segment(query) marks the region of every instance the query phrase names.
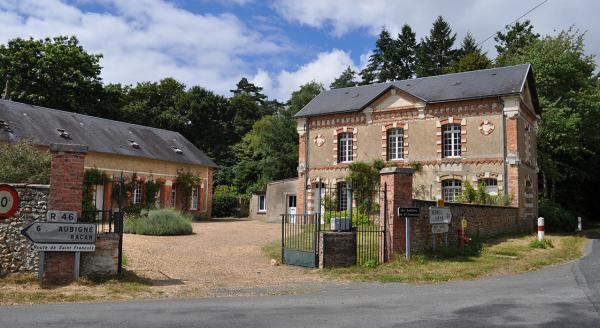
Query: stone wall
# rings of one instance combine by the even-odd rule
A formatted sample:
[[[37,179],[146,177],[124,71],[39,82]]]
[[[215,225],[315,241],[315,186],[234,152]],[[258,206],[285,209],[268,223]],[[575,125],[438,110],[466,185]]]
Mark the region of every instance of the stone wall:
[[[103,234],[98,234],[96,242],[96,248],[94,252],[81,252],[81,274],[85,275],[94,273],[109,274],[117,274],[118,268],[118,257],[119,235],[115,233],[107,233]]]
[[[356,232],[341,232],[328,231],[320,233],[319,252],[319,268],[345,267],[355,265],[357,260],[356,257],[357,237]]]
[[[31,249],[31,242],[21,234],[21,230],[33,222],[39,220],[45,220],[47,209],[47,203],[49,191],[49,185],[37,185],[11,184],[18,192],[21,199],[20,207],[12,218],[5,220],[0,220],[0,275],[8,273],[30,273],[37,272],[38,268],[38,253]]]
[[[524,231],[528,231],[529,227],[529,222],[519,217],[519,210],[515,207],[462,204],[446,204],[452,213],[452,219],[448,233],[448,245],[454,248],[457,244],[457,232],[464,218],[467,222],[467,227],[466,232],[469,237],[487,237],[505,233],[512,233]],[[436,206],[435,202],[430,201],[414,200],[413,205],[420,208],[421,216],[417,218],[411,218],[411,249],[414,251],[420,251],[432,249],[433,236],[429,219],[429,206]],[[437,245],[445,245],[445,234],[437,234],[436,239]]]

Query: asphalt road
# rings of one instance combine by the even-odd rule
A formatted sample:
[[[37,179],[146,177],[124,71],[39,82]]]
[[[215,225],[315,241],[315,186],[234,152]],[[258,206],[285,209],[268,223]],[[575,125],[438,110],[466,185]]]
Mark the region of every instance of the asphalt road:
[[[467,282],[456,282],[438,285],[370,284],[328,285],[316,292],[302,295],[178,300],[163,300],[107,303],[97,304],[68,304],[0,307],[0,328],[33,327],[109,327],[113,328],[128,327],[379,327],[528,327],[600,327],[600,241],[596,240],[591,245],[590,253],[580,261],[547,268],[536,272]]]

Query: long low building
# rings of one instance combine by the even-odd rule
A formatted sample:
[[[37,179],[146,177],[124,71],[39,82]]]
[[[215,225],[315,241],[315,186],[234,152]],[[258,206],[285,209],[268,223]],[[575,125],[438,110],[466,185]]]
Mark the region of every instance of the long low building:
[[[139,182],[129,196],[130,204],[144,203],[144,181],[154,180],[162,182],[156,203],[157,207],[172,207],[182,209],[185,203],[192,215],[199,217],[211,217],[212,177],[216,165],[206,154],[177,132],[106,119],[5,100],[0,100],[0,141],[11,142],[21,139],[29,140],[33,144],[47,150],[51,143],[80,144],[88,146],[88,152],[85,158],[85,169],[97,169],[104,172],[110,177],[136,177]],[[112,183],[95,186],[94,200],[98,211],[116,207],[112,198]],[[199,182],[192,190],[190,199],[183,201],[176,179],[178,172],[190,172],[199,178]]]

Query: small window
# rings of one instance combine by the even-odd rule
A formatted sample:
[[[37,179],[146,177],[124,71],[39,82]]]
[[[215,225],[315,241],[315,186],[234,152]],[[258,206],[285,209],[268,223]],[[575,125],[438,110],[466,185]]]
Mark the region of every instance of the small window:
[[[338,208],[338,211],[343,211],[347,210],[348,206],[348,191],[345,182],[338,182],[337,185]]]
[[[190,210],[197,210],[198,208],[198,186],[194,186],[196,187],[193,187],[191,195]]]
[[[348,132],[338,134],[338,162],[342,163],[347,162],[352,162],[353,158],[353,133]]]
[[[133,140],[128,140],[130,144],[130,146],[136,149],[140,149],[140,145],[136,142]]]
[[[387,134],[387,160],[399,160],[404,158],[404,129],[400,128],[395,128],[391,129],[388,129]]]
[[[486,188],[486,192],[491,195],[498,195],[498,189],[497,180],[492,178],[485,178],[479,180],[479,183],[484,185]]]
[[[140,182],[136,182],[135,185],[133,192],[133,204],[141,204],[142,200],[142,186]]]
[[[171,204],[170,204],[172,208],[176,208],[176,199],[177,195],[176,186],[173,185],[172,187],[171,194]]]
[[[457,157],[461,157],[461,126],[458,124],[446,124],[442,126],[442,149],[443,157],[448,158]]]
[[[171,146],[171,149],[178,154],[183,154],[183,151],[179,148],[175,146]]]
[[[450,179],[452,180],[444,180],[442,183],[442,196],[444,201],[447,202],[455,202],[460,194],[462,190],[462,181],[454,179]]]
[[[258,211],[261,212],[266,212],[266,196],[264,195],[259,195],[258,198]]]

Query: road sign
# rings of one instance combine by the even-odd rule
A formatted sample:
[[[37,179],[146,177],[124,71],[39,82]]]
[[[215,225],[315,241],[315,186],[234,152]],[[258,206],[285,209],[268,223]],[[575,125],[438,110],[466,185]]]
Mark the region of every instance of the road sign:
[[[398,210],[398,216],[403,217],[419,217],[420,215],[420,209],[418,208],[405,208],[399,207]]]
[[[22,234],[33,242],[43,244],[94,244],[96,240],[96,228],[95,224],[58,223],[52,222],[34,222],[22,230]]]
[[[443,224],[441,223],[447,224],[451,222],[452,215],[450,209],[448,208],[430,207],[429,210],[430,220],[430,224]]]
[[[13,216],[19,207],[20,201],[19,195],[15,188],[9,185],[5,184],[0,184],[0,219],[7,219]]]
[[[433,224],[432,227],[432,233],[434,234],[447,233],[449,229],[448,226],[449,228],[448,224]]]
[[[78,218],[78,216],[77,212],[71,211],[57,211],[51,210],[47,212],[47,216],[46,217],[48,222],[59,222],[76,223]]]

